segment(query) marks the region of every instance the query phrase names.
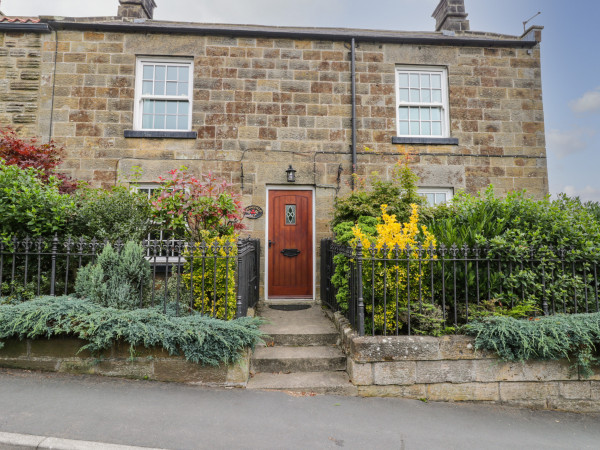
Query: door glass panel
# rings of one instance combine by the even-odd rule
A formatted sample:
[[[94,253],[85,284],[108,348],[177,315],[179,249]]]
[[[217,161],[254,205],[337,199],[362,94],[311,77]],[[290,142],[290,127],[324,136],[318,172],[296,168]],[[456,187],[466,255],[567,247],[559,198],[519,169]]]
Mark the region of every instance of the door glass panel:
[[[285,205],[285,224],[288,225],[296,225],[296,205]]]

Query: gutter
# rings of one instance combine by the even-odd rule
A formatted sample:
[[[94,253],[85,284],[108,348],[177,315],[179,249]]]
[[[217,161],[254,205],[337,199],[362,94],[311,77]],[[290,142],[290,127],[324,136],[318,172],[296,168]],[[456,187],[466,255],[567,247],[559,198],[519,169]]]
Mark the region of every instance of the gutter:
[[[0,31],[9,32],[24,32],[47,33],[51,32],[50,26],[45,23],[28,23],[0,22]]]
[[[508,39],[489,39],[448,36],[404,36],[374,31],[345,30],[335,31],[317,31],[289,30],[281,29],[234,26],[225,28],[212,25],[204,26],[185,26],[163,25],[152,23],[103,23],[79,22],[49,21],[48,24],[52,29],[90,31],[115,32],[135,32],[198,35],[215,35],[235,37],[260,37],[341,41],[348,41],[353,38],[362,42],[455,46],[496,47],[533,47],[539,43],[534,40]]]
[[[353,192],[355,188],[355,179],[357,164],[356,134],[357,130],[356,117],[356,71],[355,67],[356,55],[356,45],[355,38],[352,38],[351,43],[351,80],[352,102],[352,115],[351,119],[352,129],[352,141],[351,145],[352,151],[352,169],[351,188]]]

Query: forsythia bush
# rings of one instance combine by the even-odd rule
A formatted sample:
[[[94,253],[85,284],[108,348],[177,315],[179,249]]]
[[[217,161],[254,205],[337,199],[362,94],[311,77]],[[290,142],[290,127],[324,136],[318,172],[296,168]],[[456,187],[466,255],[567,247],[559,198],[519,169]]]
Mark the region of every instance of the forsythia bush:
[[[398,222],[396,216],[387,213],[387,204],[382,204],[380,216],[373,232],[368,220],[361,220],[352,227],[352,237],[348,242],[355,251],[359,241],[362,245],[363,263],[363,288],[365,307],[365,328],[367,332],[388,333],[405,332],[408,325],[409,303],[411,319],[411,333],[441,334],[442,314],[438,307],[426,302],[425,298],[431,297],[427,285],[429,273],[428,267],[416,261],[420,244],[424,249],[433,248],[437,245],[435,237],[425,226],[419,225],[418,205],[412,204],[409,221],[405,223]],[[337,255],[336,260],[336,273],[332,280],[338,291],[338,300],[342,309],[348,308],[348,275],[352,261],[348,261],[343,255]],[[340,224],[335,231],[343,233],[348,224]],[[382,258],[393,259],[383,263]]]

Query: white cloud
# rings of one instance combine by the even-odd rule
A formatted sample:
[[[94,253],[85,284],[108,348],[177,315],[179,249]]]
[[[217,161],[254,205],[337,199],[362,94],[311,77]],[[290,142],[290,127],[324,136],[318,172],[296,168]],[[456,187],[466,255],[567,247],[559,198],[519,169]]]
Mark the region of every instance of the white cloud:
[[[547,136],[547,145],[548,151],[561,159],[567,156],[585,151],[589,144],[589,139],[596,134],[595,130],[584,128],[575,128],[573,129],[564,131],[553,129],[548,131]]]
[[[576,188],[576,186],[568,185],[564,187],[562,191],[566,194],[571,197],[577,196],[583,201],[600,201],[600,189],[593,187],[589,185],[581,189]]]
[[[571,109],[576,113],[600,112],[600,86],[595,89],[587,92],[583,94],[583,96],[571,102],[570,105]]]

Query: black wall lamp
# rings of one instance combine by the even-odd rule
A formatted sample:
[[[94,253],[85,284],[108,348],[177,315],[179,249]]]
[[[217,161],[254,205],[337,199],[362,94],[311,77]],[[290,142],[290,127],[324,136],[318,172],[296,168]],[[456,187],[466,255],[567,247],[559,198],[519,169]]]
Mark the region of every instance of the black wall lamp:
[[[296,177],[295,176],[296,170],[294,169],[293,168],[291,164],[290,164],[288,169],[286,171],[287,177],[287,181],[292,183],[296,181]]]

